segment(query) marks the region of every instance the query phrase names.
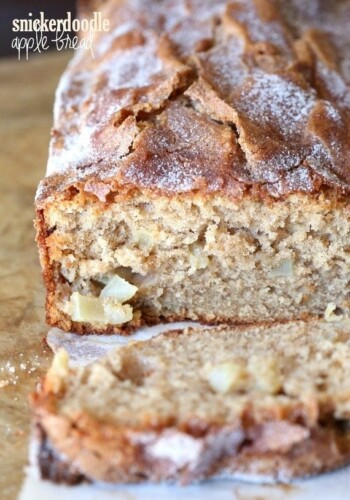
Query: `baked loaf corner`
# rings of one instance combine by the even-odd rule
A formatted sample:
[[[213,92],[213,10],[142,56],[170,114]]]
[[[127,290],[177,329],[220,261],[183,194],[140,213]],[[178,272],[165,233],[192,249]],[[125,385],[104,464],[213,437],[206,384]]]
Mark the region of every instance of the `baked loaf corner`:
[[[107,357],[86,367],[70,368],[64,351],[58,353],[50,370],[32,399],[32,409],[40,443],[39,462],[43,476],[58,482],[103,481],[114,483],[175,481],[183,484],[214,477],[233,477],[270,482],[282,482],[334,469],[350,462],[349,406],[350,332],[349,320],[335,323],[323,322],[298,322],[266,327],[221,327],[164,334],[144,342],[135,342],[110,353]]]

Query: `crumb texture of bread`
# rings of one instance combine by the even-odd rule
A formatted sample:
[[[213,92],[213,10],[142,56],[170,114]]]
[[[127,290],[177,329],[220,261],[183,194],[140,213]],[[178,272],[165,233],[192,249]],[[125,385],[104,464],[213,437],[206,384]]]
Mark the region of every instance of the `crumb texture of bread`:
[[[249,0],[243,1],[154,0],[120,1],[110,0],[97,4],[112,26],[109,32],[94,33],[94,59],[85,51],[78,51],[61,80],[57,93],[47,175],[37,190],[37,238],[47,293],[47,323],[79,333],[128,333],[144,323],[188,319],[214,323],[249,323],[323,316],[331,303],[341,316],[349,311],[349,227],[350,137],[349,46],[350,1]],[[110,290],[112,280],[125,290],[114,289],[113,296],[105,297],[104,287]],[[83,2],[85,16],[96,3]],[[125,299],[127,286],[136,292]]]
[[[125,200],[112,202],[106,207],[89,199],[82,204],[76,199],[60,203],[52,203],[46,210],[46,223],[55,229],[45,240],[50,257],[55,287],[49,294],[49,321],[69,331],[80,328],[73,318],[79,318],[72,310],[72,297],[96,297],[95,302],[104,301],[103,295],[113,277],[122,276],[125,282],[133,285],[133,294],[126,297],[133,310],[132,320],[125,324],[138,326],[140,319],[145,322],[157,322],[159,317],[166,320],[179,319],[247,323],[302,318],[312,314],[322,316],[331,303],[343,314],[349,313],[349,280],[350,258],[348,240],[350,222],[345,204],[334,204],[323,198],[311,199],[302,195],[292,195],[283,203],[266,204],[262,201],[246,199],[234,204],[225,198],[217,196],[204,199],[198,194],[169,201],[151,193],[137,193]],[[79,319],[88,321],[93,331],[104,331],[106,325],[99,321],[99,314],[94,310]]]
[[[32,406],[41,444],[39,459],[43,474],[55,480],[80,480],[116,482],[163,481],[178,481],[186,483],[211,477],[244,475],[248,479],[258,475],[268,480],[282,481],[297,477],[303,477],[339,467],[350,461],[350,436],[349,432],[350,328],[349,319],[334,323],[322,321],[300,322],[260,327],[221,327],[164,334],[144,342],[136,342],[113,351],[105,358],[88,366],[67,370],[66,360],[61,353],[36,393],[32,396]]]

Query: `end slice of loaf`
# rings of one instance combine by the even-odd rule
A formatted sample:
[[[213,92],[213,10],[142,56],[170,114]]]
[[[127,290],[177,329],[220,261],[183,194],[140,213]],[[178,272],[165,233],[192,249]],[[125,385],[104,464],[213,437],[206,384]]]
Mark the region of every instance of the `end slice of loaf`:
[[[192,329],[161,335],[148,341],[131,343],[112,352],[104,359],[85,367],[69,368],[66,352],[62,351],[55,357],[52,367],[31,400],[35,424],[40,442],[39,460],[42,476],[58,482],[101,481],[112,482],[172,481],[187,483],[213,477],[235,477],[267,481],[285,481],[330,470],[350,462],[350,325],[348,320],[336,323],[316,322],[299,322],[270,326],[232,328]]]

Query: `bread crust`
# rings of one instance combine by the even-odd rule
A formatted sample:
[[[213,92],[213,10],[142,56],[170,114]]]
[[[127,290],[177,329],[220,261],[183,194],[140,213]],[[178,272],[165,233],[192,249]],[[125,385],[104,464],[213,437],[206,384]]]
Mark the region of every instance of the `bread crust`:
[[[282,324],[290,321],[283,318],[271,321],[259,322],[245,322],[238,318],[217,318],[214,320],[209,317],[201,316],[194,318],[189,318],[182,316],[168,316],[164,318],[160,316],[145,316],[136,321],[132,321],[121,328],[115,325],[108,325],[102,328],[98,328],[94,327],[88,323],[78,322],[74,322],[60,316],[56,319],[51,315],[51,308],[49,308],[46,318],[48,325],[59,328],[67,332],[73,332],[79,335],[88,335],[92,334],[101,335],[109,335],[113,334],[124,335],[130,335],[143,326],[153,326],[166,323],[194,321],[204,325],[211,326],[225,325],[237,327],[254,326],[267,326],[276,322]],[[296,320],[311,321],[315,319],[315,315],[301,314]]]
[[[260,456],[248,455],[244,457],[231,458],[226,461],[224,474],[209,474],[202,479],[226,479],[250,481],[262,484],[286,483],[299,479],[304,479],[344,467],[350,463],[350,445],[346,453],[327,455],[327,451],[334,448],[335,440],[322,434],[317,441],[310,441],[302,446],[296,447],[292,454],[282,456],[276,453]],[[85,482],[92,483],[91,478],[76,470],[72,464],[57,456],[44,437],[40,442],[38,461],[42,479],[49,480],[59,484],[75,485]],[[148,480],[153,481],[186,483],[181,476],[168,478],[155,476],[145,477],[139,475],[122,478],[124,483],[138,483]],[[320,460],[320,453],[322,453],[323,460]]]
[[[94,47],[99,55],[93,61],[89,54],[78,53],[63,76],[57,95],[55,119],[47,176],[38,189],[38,203],[45,203],[80,184],[89,192],[102,193],[104,183],[116,182],[123,188],[150,188],[165,193],[176,193],[193,191],[226,193],[236,197],[252,188],[279,199],[296,192],[318,193],[325,185],[339,191],[340,195],[349,192],[348,142],[349,124],[345,66],[338,63],[348,57],[346,44],[349,2],[334,2],[326,7],[317,3],[309,10],[298,2],[248,1],[244,6],[237,2],[187,2],[183,9],[174,9],[171,0],[160,3],[151,0],[135,2],[109,0],[104,2],[81,2],[80,13],[86,17],[98,7],[111,24],[110,33],[95,34]],[[197,153],[193,156],[182,133],[191,130],[191,144]],[[138,70],[136,81],[125,70],[130,63]],[[329,88],[329,80],[337,80],[341,93]],[[177,149],[163,146],[173,141],[177,143]],[[337,22],[337,35],[330,28]],[[172,21],[164,25],[165,17]]]
[[[178,467],[166,459],[154,459],[147,452],[147,445],[141,445],[150,429],[134,431],[130,440],[131,430],[108,430],[108,439],[101,440],[99,424],[89,420],[89,428],[84,430],[84,447],[82,448],[83,435],[74,429],[66,430],[67,425],[52,417],[41,415],[36,427],[36,438],[39,445],[38,462],[42,478],[58,483],[77,484],[82,482],[137,483],[148,481],[178,483],[183,485],[199,481],[218,478],[235,479],[264,483],[285,483],[297,479],[305,478],[334,470],[350,463],[350,433],[331,422],[327,425],[313,428],[308,437],[285,451],[272,451],[256,450],[250,436],[254,435],[254,429],[246,430],[246,436],[235,428],[232,434],[239,434],[239,445],[223,456],[215,456],[215,451],[209,449],[212,445],[214,449],[217,435],[209,433],[201,437],[196,436],[196,444],[205,450],[202,464],[188,463],[183,467]],[[60,446],[53,444],[44,428],[48,425],[52,430],[53,421],[58,428],[66,428],[64,433],[55,433],[55,441],[60,442]],[[157,429],[155,441],[164,435],[164,429]],[[118,457],[118,464],[113,467],[111,457]],[[224,438],[229,441],[231,433],[227,433]],[[208,461],[211,452],[213,459]]]

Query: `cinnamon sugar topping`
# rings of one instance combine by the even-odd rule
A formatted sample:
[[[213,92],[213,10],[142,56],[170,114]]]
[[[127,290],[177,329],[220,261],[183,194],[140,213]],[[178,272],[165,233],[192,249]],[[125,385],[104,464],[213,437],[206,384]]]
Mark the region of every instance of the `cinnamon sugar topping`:
[[[50,193],[73,186],[78,182],[89,181],[90,191],[94,180],[140,187],[145,186],[169,192],[184,192],[194,190],[229,192],[239,197],[248,186],[262,187],[275,197],[298,191],[316,192],[322,184],[347,192],[350,181],[349,133],[350,113],[350,30],[350,0],[323,2],[319,0],[244,0],[211,2],[207,0],[121,1],[108,0],[102,7],[102,14],[110,19],[111,32],[95,34],[96,59],[82,52],[76,54],[61,81],[57,94],[54,126],[47,176],[39,188],[38,198],[43,202]]]

